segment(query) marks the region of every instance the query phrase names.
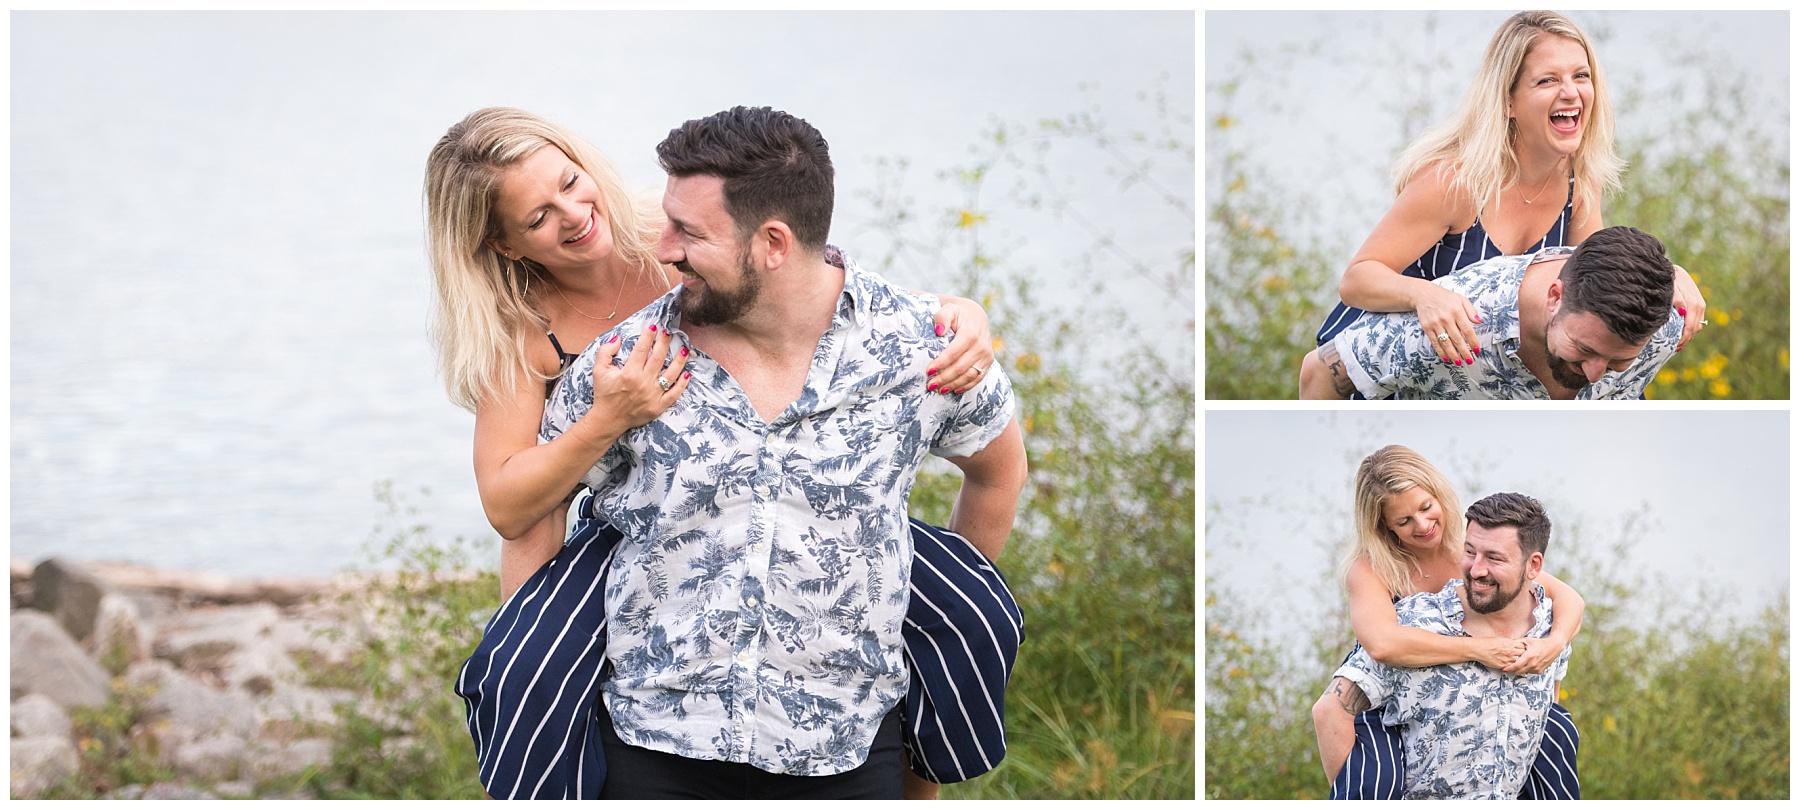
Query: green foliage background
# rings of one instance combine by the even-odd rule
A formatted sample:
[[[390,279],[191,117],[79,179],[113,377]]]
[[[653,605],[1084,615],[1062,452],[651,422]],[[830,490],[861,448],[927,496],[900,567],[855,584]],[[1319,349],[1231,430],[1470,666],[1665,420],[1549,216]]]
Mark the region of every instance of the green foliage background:
[[[1673,259],[1697,278],[1707,302],[1707,328],[1665,366],[1646,396],[1667,399],[1786,399],[1789,391],[1789,155],[1787,143],[1725,122],[1752,120],[1748,80],[1716,55],[1690,52],[1677,60],[1698,85],[1679,84],[1657,95],[1635,90],[1632,77],[1611,75],[1620,154],[1629,162],[1621,190],[1604,200],[1606,225],[1630,225],[1661,238]],[[1336,284],[1363,233],[1351,239],[1320,235],[1318,201],[1301,189],[1279,187],[1266,170],[1277,157],[1258,150],[1244,118],[1278,102],[1266,88],[1284,86],[1295,63],[1267,54],[1247,54],[1207,84],[1206,396],[1211,399],[1294,399],[1301,356],[1314,347],[1312,336],[1336,300]],[[1417,109],[1403,108],[1396,114],[1394,155],[1405,142],[1397,136],[1416,123]],[[1415,56],[1399,60],[1389,78],[1434,69]],[[1374,71],[1368,64],[1345,64],[1341,69]],[[1631,127],[1633,120],[1657,121],[1657,127]]]

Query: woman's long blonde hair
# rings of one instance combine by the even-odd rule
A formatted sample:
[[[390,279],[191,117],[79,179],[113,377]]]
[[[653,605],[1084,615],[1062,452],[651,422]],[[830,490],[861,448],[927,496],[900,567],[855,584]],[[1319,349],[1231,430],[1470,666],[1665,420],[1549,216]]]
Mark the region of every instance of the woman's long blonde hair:
[[[451,402],[472,412],[482,403],[499,399],[519,372],[540,382],[548,378],[530,365],[527,344],[548,322],[533,306],[530,286],[545,270],[529,259],[509,260],[492,249],[486,241],[501,234],[494,206],[496,194],[505,170],[545,147],[558,148],[589,175],[598,186],[617,256],[641,272],[661,272],[655,254],[663,219],[658,202],[630,194],[610,162],[599,151],[563,127],[521,110],[495,107],[477,110],[449,129],[429,153],[424,191],[427,214],[427,240],[436,296],[430,330]]]
[[[1360,464],[1355,481],[1354,507],[1356,532],[1355,546],[1345,563],[1346,567],[1360,557],[1366,557],[1377,576],[1395,598],[1413,593],[1410,574],[1420,568],[1417,559],[1402,547],[1398,539],[1384,524],[1383,507],[1388,497],[1422,486],[1439,502],[1443,517],[1441,543],[1452,550],[1460,549],[1464,542],[1463,511],[1454,489],[1439,471],[1415,451],[1401,445],[1388,445],[1367,456]]]
[[[1583,110],[1585,130],[1580,145],[1570,160],[1575,187],[1574,220],[1581,221],[1598,210],[1603,192],[1618,188],[1625,162],[1614,153],[1613,115],[1603,71],[1589,39],[1571,20],[1551,11],[1528,11],[1512,15],[1493,36],[1475,80],[1457,115],[1430,128],[1404,151],[1392,172],[1396,195],[1419,173],[1438,163],[1451,174],[1453,193],[1459,192],[1475,205],[1479,215],[1490,201],[1496,201],[1507,184],[1517,179],[1520,170],[1513,140],[1515,134],[1508,110],[1510,95],[1519,78],[1527,52],[1538,39],[1547,35],[1561,36],[1581,44],[1586,54],[1594,91],[1591,109]]]

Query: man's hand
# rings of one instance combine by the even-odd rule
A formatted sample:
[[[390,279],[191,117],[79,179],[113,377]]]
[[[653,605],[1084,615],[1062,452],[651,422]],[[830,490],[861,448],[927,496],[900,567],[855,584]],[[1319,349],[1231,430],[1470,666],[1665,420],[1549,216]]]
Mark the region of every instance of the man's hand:
[[[1303,359],[1299,383],[1299,398],[1304,399],[1349,399],[1356,390],[1348,375],[1343,362],[1333,342],[1328,341],[1307,354]]]
[[[1356,715],[1371,708],[1370,702],[1363,690],[1353,682],[1340,676],[1334,678],[1313,707],[1313,715],[1320,753],[1320,762],[1329,782],[1334,782],[1353,749],[1355,740],[1354,719]]]

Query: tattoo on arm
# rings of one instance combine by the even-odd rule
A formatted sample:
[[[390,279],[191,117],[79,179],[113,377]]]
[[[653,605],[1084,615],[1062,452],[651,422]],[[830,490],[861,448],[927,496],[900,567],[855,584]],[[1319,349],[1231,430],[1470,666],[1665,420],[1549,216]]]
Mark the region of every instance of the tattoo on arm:
[[[1348,375],[1343,361],[1332,341],[1328,341],[1318,348],[1317,356],[1321,363],[1328,369],[1334,389],[1339,396],[1347,398],[1355,392],[1355,387]]]
[[[1340,676],[1333,679],[1327,690],[1327,694],[1335,696],[1340,706],[1347,714],[1356,715],[1371,708],[1371,704],[1366,695],[1360,687]]]

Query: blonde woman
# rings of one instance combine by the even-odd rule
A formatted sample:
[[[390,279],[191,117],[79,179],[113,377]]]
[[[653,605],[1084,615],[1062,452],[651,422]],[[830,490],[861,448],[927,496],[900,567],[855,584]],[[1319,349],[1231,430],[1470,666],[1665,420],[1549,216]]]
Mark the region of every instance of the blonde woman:
[[[603,343],[593,374],[594,408],[555,441],[537,443],[545,396],[577,352],[673,287],[677,276],[654,259],[665,221],[657,202],[632,197],[607,159],[577,136],[539,116],[506,107],[475,111],[448,131],[429,154],[425,187],[429,244],[436,293],[433,339],[452,402],[475,413],[474,466],[483,507],[502,542],[502,606],[458,679],[479,755],[482,785],[494,796],[595,798],[605,773],[591,714],[605,643],[600,587],[618,532],[579,508],[575,532],[564,538],[565,512],[582,477],[624,432],[652,421],[685,392],[687,350],[668,335],[645,334],[641,350],[616,364],[619,338]],[[929,794],[936,783],[966,779],[996,765],[1004,747],[999,716],[974,718],[949,701],[950,724],[934,708],[955,692],[942,673],[915,672],[909,722],[936,721],[934,728],[908,728],[907,743],[918,780],[908,782],[909,794]],[[961,538],[915,521],[912,530],[916,556],[958,580],[959,608],[1001,630],[995,649],[977,650],[965,664],[1002,694],[1017,643],[1018,612],[996,570]],[[994,360],[984,311],[967,299],[940,297],[939,334],[957,333],[930,370],[933,391],[952,396],[972,387]],[[985,743],[983,757],[955,756],[946,737],[964,733]],[[915,589],[932,586],[931,578],[915,574]]]
[[[1603,227],[1602,194],[1618,187],[1623,162],[1613,151],[1613,114],[1603,72],[1589,38],[1572,21],[1552,11],[1515,13],[1494,34],[1475,80],[1456,116],[1429,129],[1401,155],[1392,173],[1397,198],[1353,258],[1340,283],[1340,301],[1318,331],[1315,341],[1322,346],[1363,312],[1415,312],[1443,363],[1473,364],[1481,349],[1473,325],[1480,315],[1467,298],[1430,282],[1465,266],[1497,255],[1522,255],[1553,246],[1575,246]],[[1686,318],[1680,345],[1684,346],[1704,323],[1705,303],[1691,277],[1677,265],[1674,306]]]
[[[1362,460],[1355,481],[1356,545],[1344,564],[1352,627],[1359,645],[1378,661],[1389,666],[1422,667],[1471,661],[1510,673],[1539,673],[1551,666],[1580,629],[1586,605],[1573,589],[1546,573],[1537,577],[1555,608],[1551,635],[1542,639],[1451,637],[1400,624],[1393,604],[1406,595],[1440,591],[1450,580],[1462,578],[1465,522],[1462,507],[1452,486],[1434,466],[1410,448],[1389,444]],[[1357,715],[1353,736],[1325,718],[1345,711],[1329,691],[1313,706],[1322,766],[1333,785],[1332,798],[1399,798],[1403,771],[1397,733],[1382,725],[1379,709]],[[1579,791],[1574,778],[1575,732],[1567,711],[1557,704],[1527,790],[1545,798]]]

